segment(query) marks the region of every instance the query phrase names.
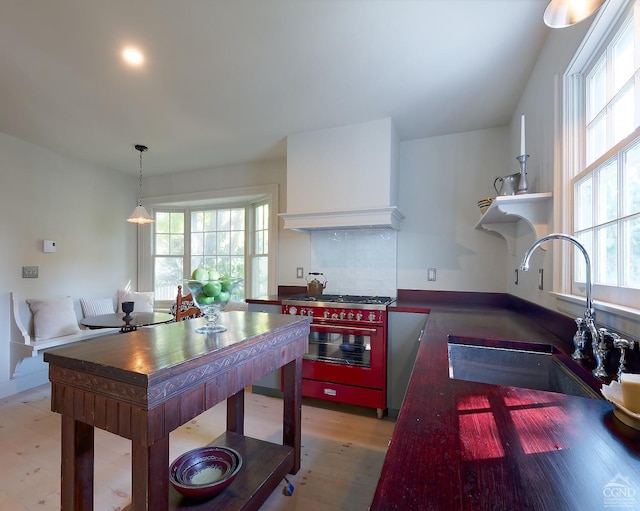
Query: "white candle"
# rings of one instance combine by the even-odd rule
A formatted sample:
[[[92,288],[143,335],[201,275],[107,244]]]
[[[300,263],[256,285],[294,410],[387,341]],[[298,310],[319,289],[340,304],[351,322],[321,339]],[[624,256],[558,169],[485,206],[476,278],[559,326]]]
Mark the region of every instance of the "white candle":
[[[526,154],[525,143],[525,116],[523,113],[521,116],[521,134],[520,155],[524,155]]]

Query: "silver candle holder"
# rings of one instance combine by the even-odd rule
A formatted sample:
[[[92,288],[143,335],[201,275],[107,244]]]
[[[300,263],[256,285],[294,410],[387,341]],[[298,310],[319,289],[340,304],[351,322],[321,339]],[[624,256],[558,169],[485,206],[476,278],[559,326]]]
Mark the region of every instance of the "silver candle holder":
[[[526,162],[530,155],[524,154],[516,158],[520,165],[520,173],[519,177],[517,193],[518,195],[523,194],[528,194],[528,185],[526,169]]]

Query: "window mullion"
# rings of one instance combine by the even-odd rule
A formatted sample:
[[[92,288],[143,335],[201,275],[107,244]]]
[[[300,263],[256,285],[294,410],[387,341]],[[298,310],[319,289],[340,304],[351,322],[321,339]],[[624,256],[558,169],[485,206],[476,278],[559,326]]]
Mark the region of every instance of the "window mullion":
[[[184,209],[184,237],[185,235],[184,243],[183,266],[184,278],[190,278],[191,269],[190,271],[191,264],[191,221],[192,209]]]

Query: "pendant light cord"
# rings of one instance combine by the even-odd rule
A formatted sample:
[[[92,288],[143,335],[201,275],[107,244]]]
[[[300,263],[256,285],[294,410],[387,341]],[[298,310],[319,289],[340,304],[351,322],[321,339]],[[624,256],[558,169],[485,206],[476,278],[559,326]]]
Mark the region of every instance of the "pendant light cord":
[[[141,194],[142,196],[142,160],[143,158],[142,151],[140,151],[140,155],[139,176],[139,185],[138,202],[138,206],[142,206]]]
[[[148,148],[143,145],[136,145],[135,148],[140,152],[139,171],[139,187],[138,202],[138,206],[142,206],[142,198],[141,200],[142,192],[142,185],[143,163],[143,154]]]

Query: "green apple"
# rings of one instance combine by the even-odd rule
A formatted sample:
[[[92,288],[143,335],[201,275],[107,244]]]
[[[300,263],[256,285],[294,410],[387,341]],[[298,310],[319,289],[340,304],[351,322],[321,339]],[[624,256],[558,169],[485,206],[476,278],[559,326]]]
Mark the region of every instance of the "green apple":
[[[220,279],[220,274],[218,271],[214,270],[209,270],[208,275],[208,280],[212,281],[216,281]]]
[[[210,296],[202,295],[197,295],[196,300],[199,304],[204,305],[208,305],[212,304],[215,300],[215,298]]]
[[[215,297],[215,301],[226,302],[228,302],[230,298],[230,293],[226,291],[222,291]]]
[[[200,268],[196,268],[192,273],[191,278],[194,280],[201,281],[205,281],[209,280],[209,273],[206,269]]]
[[[218,281],[208,281],[203,287],[203,291],[206,295],[210,297],[214,297],[218,295],[221,291],[222,287],[222,283]]]
[[[233,283],[230,277],[226,276],[221,278],[221,282],[222,286],[222,290],[227,292],[231,291],[231,289],[233,285]]]

